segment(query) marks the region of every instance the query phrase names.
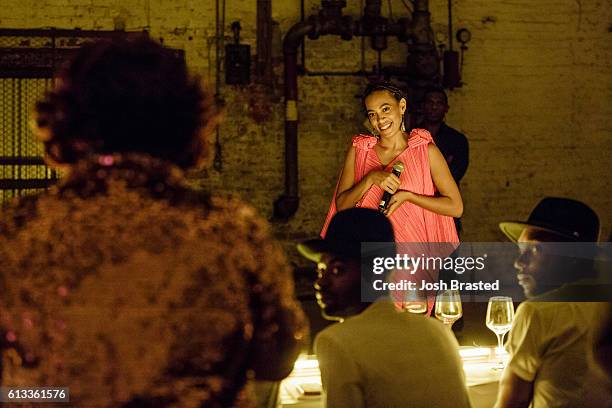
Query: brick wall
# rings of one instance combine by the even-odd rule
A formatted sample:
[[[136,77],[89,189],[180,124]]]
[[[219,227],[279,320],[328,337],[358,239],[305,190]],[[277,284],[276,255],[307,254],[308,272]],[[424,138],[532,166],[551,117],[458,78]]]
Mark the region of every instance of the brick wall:
[[[465,203],[464,240],[493,241],[504,239],[496,226],[502,219],[524,219],[539,199],[547,195],[568,196],[586,201],[599,213],[602,221],[602,239],[610,236],[612,205],[607,157],[612,153],[611,105],[612,79],[609,70],[612,54],[610,1],[551,0],[546,2],[465,0],[454,2],[454,27],[466,27],[473,33],[463,68],[464,86],[449,93],[451,108],[446,121],[469,136],[472,161],[461,187]],[[163,38],[165,44],[185,50],[190,67],[212,85],[215,80],[215,1],[125,0],[120,1],[76,0],[0,0],[0,28],[29,28],[50,27],[112,30],[116,23],[124,22],[127,30],[150,28],[153,38]],[[295,255],[292,242],[319,233],[350,135],[363,129],[359,98],[365,78],[309,76],[299,78],[299,172],[301,202],[299,211],[289,223],[275,225],[276,232],[297,264],[301,262]],[[271,217],[272,203],[283,190],[283,119],[282,86],[271,96],[255,85],[241,88],[223,85],[222,90],[228,109],[220,134],[223,151],[222,171],[213,169],[200,173],[203,182],[220,191],[236,191],[258,208],[264,216]],[[306,66],[312,71],[372,69],[377,56],[367,46],[362,59],[360,38],[347,43],[334,36],[306,43]],[[235,20],[241,20],[243,40],[255,54],[256,1],[226,0],[226,36],[232,36],[228,26]],[[272,17],[280,23],[281,36],[299,19],[299,0],[274,0]],[[406,59],[405,46],[390,38],[388,51],[383,54],[383,64],[399,65]],[[446,33],[446,1],[430,1],[435,32]],[[258,122],[253,119],[255,104],[270,108],[267,120]],[[401,1],[392,0],[394,17],[406,15]],[[320,1],[306,0],[306,15],[316,13]],[[358,17],[360,2],[355,0],[343,12]],[[279,84],[282,80],[282,64],[275,67]]]

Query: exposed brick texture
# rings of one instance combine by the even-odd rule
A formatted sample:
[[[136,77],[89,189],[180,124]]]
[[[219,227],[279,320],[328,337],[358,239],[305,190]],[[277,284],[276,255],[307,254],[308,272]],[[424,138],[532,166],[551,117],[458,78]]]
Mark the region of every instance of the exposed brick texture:
[[[463,68],[464,86],[449,93],[451,108],[446,121],[469,136],[471,151],[470,167],[461,187],[465,203],[464,239],[476,241],[503,240],[496,223],[505,219],[525,219],[538,200],[547,195],[568,196],[587,202],[601,215],[603,240],[611,233],[612,199],[608,159],[612,153],[612,77],[609,70],[612,63],[612,1],[550,0],[545,1],[519,0],[508,1],[466,0],[454,1],[454,28],[466,27],[473,33]],[[0,0],[0,28],[31,28],[48,27],[94,29],[111,29],[122,20],[127,30],[150,28],[152,36],[173,47],[184,48],[191,68],[213,86],[215,79],[215,1],[159,0]],[[274,226],[294,262],[301,263],[293,248],[293,241],[316,235],[321,227],[350,135],[363,129],[359,95],[366,81],[362,77],[299,77],[299,150],[300,210],[289,223]],[[283,141],[282,64],[275,66],[278,85],[276,95],[268,95],[253,86],[242,88],[223,85],[222,93],[227,103],[227,116],[220,133],[223,150],[223,171],[211,169],[204,173],[202,182],[222,191],[237,191],[269,218],[273,201],[283,191]],[[306,42],[306,66],[312,71],[371,69],[378,59],[367,42],[362,66],[360,37],[346,43],[335,36]],[[226,0],[226,38],[232,21],[241,20],[243,41],[256,53],[256,1]],[[272,17],[280,23],[281,36],[299,19],[299,0],[274,0]],[[430,1],[433,26],[443,39],[446,34],[446,1]],[[383,64],[400,65],[406,60],[405,46],[390,38],[388,51],[383,53]],[[268,120],[258,123],[251,118],[253,101],[262,99],[271,109]],[[392,0],[394,18],[407,15],[401,1]],[[360,1],[349,1],[344,13],[359,16]],[[320,1],[306,0],[306,15],[316,13]],[[382,12],[389,14],[386,1]]]

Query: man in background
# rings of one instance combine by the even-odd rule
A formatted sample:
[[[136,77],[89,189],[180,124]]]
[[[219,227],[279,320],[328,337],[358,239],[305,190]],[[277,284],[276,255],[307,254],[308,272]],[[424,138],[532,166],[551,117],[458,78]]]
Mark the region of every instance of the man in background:
[[[460,182],[467,170],[469,159],[469,147],[467,139],[465,135],[446,124],[444,120],[449,108],[447,96],[443,89],[436,87],[432,87],[425,90],[423,102],[423,118],[418,127],[426,129],[431,133],[435,143],[443,155],[447,163],[451,173],[458,187],[460,186]],[[455,218],[455,222],[458,234],[462,229],[460,218]]]
[[[431,133],[435,143],[442,153],[446,160],[452,175],[458,186],[467,169],[469,160],[469,147],[467,139],[465,135],[453,128],[447,125],[444,120],[449,108],[447,95],[441,88],[431,87],[425,91],[423,103],[423,119],[419,127],[426,129]]]
[[[457,342],[452,333],[436,320],[420,315],[399,312],[385,292],[370,293],[373,303],[363,302],[361,296],[371,285],[374,277],[384,280],[384,275],[375,275],[371,272],[373,256],[395,257],[396,252],[392,226],[384,215],[374,210],[362,208],[352,208],[337,213],[331,221],[325,239],[311,240],[298,245],[300,252],[307,258],[317,263],[318,277],[315,283],[316,297],[325,318],[343,321],[327,327],[316,336],[314,345],[319,363],[327,407],[375,408],[416,407],[460,408],[470,406]],[[375,254],[361,252],[361,243],[390,243]],[[362,265],[370,267],[361,272]]]

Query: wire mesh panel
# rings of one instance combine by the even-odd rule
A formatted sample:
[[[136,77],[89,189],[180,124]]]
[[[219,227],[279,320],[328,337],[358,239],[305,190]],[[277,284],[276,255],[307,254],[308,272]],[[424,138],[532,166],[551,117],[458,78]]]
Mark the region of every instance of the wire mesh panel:
[[[55,177],[54,172],[45,166],[43,161],[42,145],[34,140],[29,125],[34,104],[43,94],[46,89],[51,86],[51,78],[0,78],[0,201],[4,202],[18,195],[31,193],[47,186]]]

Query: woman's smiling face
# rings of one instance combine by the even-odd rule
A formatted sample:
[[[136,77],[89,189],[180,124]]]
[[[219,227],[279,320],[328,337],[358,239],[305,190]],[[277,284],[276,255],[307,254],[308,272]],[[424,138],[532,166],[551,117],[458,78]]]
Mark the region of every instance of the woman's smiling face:
[[[401,132],[401,126],[403,119],[403,115],[406,108],[406,101],[403,97],[399,102],[389,91],[381,90],[372,93],[365,98],[365,106],[368,118],[375,132],[384,137],[394,135],[397,131]]]

